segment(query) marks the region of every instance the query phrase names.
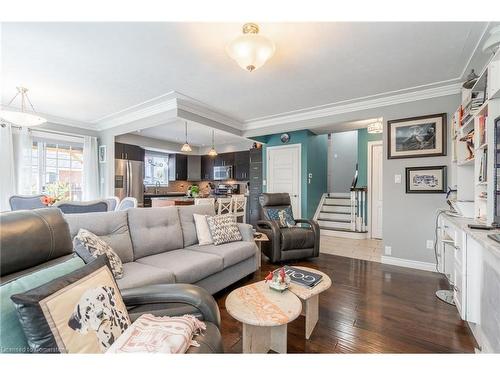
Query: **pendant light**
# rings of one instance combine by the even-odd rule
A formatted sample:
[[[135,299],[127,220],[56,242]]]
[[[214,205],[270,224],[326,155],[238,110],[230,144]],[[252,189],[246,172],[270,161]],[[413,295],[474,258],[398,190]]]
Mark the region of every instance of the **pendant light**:
[[[187,125],[187,120],[185,123],[185,143],[182,145],[181,150],[183,152],[191,152],[192,150],[192,149],[188,142]]]
[[[4,120],[19,126],[26,127],[32,127],[40,125],[48,121],[46,119],[35,114],[34,108],[31,102],[28,97],[27,93],[28,89],[24,87],[20,86],[16,87],[17,91],[16,95],[14,96],[8,104],[7,107],[9,107],[18,96],[21,95],[21,102],[20,111],[12,110],[4,110],[0,111],[0,117]],[[26,104],[29,104],[33,113],[26,112]]]
[[[226,51],[229,56],[237,62],[239,66],[245,70],[252,72],[265,64],[273,55],[275,51],[275,46],[273,42],[267,38],[259,34],[259,26],[254,23],[247,23],[242,26],[243,35],[241,35],[234,40],[226,47]]]
[[[209,156],[213,157],[217,156],[217,153],[215,149],[214,142],[214,130],[212,130],[212,144],[211,148],[208,153]]]

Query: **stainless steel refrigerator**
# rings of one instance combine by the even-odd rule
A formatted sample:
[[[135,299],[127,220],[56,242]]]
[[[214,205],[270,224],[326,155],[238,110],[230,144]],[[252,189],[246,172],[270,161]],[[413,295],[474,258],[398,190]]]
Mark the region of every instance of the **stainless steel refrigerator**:
[[[121,199],[128,197],[136,197],[139,207],[143,207],[144,199],[144,162],[131,160],[117,159],[115,161],[115,195]]]

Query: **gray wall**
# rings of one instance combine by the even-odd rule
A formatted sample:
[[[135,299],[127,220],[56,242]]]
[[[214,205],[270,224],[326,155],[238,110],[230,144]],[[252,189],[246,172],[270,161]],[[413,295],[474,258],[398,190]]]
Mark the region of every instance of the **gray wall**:
[[[349,192],[353,178],[358,156],[357,154],[358,138],[357,130],[347,132],[333,133],[331,136],[331,147],[332,147],[330,155],[331,169],[330,182],[329,187],[333,190],[330,192]]]

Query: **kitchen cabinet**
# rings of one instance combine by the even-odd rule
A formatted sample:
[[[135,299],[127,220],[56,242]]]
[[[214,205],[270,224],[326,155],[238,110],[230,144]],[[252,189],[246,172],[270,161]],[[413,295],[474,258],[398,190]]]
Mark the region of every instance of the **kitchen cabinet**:
[[[207,155],[203,155],[201,158],[201,179],[204,180],[213,180],[214,176],[213,175],[213,170],[215,161],[215,157],[214,157]]]
[[[235,180],[240,181],[245,181],[249,180],[250,162],[250,151],[243,151],[239,152],[234,152],[234,168],[233,175]]]
[[[197,155],[189,155],[187,158],[187,180],[190,181],[200,181],[201,179],[201,156]]]
[[[224,153],[218,154],[215,158],[214,162],[214,166],[234,166],[234,157],[235,153],[231,152],[232,153]]]
[[[188,179],[188,156],[183,154],[169,154],[169,181],[184,180],[184,181]]]
[[[260,205],[259,198],[262,193],[262,176],[263,172],[262,153],[262,149],[251,149],[249,153],[249,190],[249,196],[248,215],[247,222],[255,226],[256,222],[260,219],[260,212],[261,210]]]
[[[115,159],[133,160],[138,161],[144,161],[144,149],[138,146],[116,142],[115,145]]]

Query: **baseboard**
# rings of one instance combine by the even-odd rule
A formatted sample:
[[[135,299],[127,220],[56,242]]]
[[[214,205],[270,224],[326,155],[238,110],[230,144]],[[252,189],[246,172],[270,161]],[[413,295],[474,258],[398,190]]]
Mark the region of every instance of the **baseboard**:
[[[341,231],[324,229],[320,229],[320,235],[324,236],[335,237],[354,239],[367,239],[368,237],[366,232]]]
[[[388,256],[381,256],[381,263],[416,269],[434,272],[437,272],[436,267],[434,263],[424,262],[399,258]]]

